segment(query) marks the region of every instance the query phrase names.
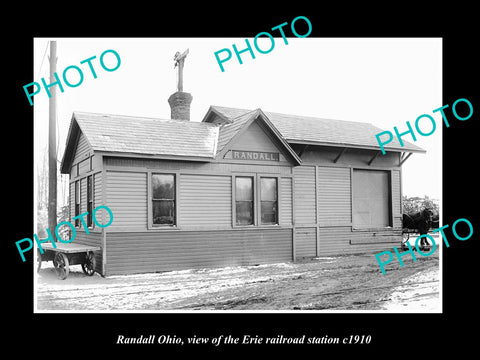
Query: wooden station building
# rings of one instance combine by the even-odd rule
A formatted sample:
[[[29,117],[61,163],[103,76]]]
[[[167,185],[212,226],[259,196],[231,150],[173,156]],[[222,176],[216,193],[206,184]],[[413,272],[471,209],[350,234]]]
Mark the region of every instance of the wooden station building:
[[[108,275],[295,261],[302,258],[381,251],[400,243],[402,236],[401,165],[412,153],[425,151],[407,142],[402,148],[396,139],[384,147],[388,153],[383,156],[374,136],[382,130],[370,124],[283,114],[217,106],[210,106],[202,121],[189,121],[191,95],[179,90],[168,99],[172,109],[171,120],[80,112],[73,112],[60,172],[70,175],[70,204],[71,218],[102,205],[108,206],[114,215],[112,225],[101,229],[90,221],[88,235],[79,220],[75,242],[101,247],[96,254],[96,271],[104,276]],[[97,217],[100,223],[108,223],[108,213],[99,211]]]

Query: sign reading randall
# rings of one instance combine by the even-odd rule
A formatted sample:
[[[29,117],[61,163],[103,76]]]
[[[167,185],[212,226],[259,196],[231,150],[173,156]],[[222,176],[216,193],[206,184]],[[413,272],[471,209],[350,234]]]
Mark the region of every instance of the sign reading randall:
[[[232,157],[233,159],[244,160],[252,160],[273,161],[279,161],[279,153],[267,152],[252,151],[248,151],[232,150]]]

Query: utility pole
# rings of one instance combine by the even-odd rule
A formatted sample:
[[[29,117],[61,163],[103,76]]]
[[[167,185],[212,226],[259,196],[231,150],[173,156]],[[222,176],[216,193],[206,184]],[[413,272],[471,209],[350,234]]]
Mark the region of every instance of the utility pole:
[[[57,165],[56,142],[56,119],[57,115],[56,110],[56,86],[52,86],[50,89],[51,96],[49,100],[49,136],[48,155],[49,162],[48,201],[48,228],[53,235],[57,224]],[[57,57],[56,52],[56,41],[50,41],[50,55],[49,59],[50,65],[50,83],[55,82],[55,77]]]

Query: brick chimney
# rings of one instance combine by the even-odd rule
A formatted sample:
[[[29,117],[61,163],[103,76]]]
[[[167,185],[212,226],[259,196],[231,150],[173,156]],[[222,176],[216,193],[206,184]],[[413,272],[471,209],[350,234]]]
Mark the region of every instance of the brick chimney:
[[[169,104],[171,108],[171,119],[189,121],[190,119],[190,105],[193,98],[191,94],[186,92],[181,91],[177,91],[170,96],[168,100]]]

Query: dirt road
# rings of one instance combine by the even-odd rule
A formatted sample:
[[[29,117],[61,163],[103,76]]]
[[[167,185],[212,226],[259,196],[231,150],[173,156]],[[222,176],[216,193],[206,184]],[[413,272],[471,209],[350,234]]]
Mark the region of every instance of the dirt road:
[[[389,264],[386,274],[382,274],[373,254],[319,258],[303,262],[214,269],[193,270],[108,277],[104,278],[97,275],[86,277],[79,266],[72,267],[69,277],[65,280],[57,279],[51,263],[43,267],[37,278],[37,310],[73,310],[114,311],[143,310],[149,311],[166,310],[381,310],[397,312],[441,312],[439,293],[439,260],[437,252],[429,257],[419,257],[415,263],[406,255],[403,260],[406,266],[402,267],[397,262]]]

